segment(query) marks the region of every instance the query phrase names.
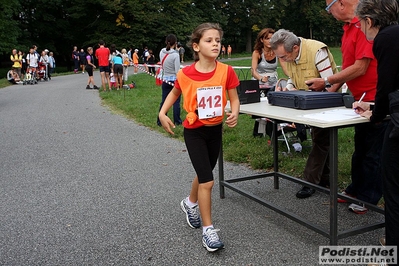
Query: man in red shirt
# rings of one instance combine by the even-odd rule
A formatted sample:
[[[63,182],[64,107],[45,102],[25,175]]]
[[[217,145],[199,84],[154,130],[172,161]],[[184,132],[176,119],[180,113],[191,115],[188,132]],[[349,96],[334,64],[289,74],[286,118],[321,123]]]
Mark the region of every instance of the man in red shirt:
[[[105,43],[102,39],[101,41],[100,39],[99,44],[100,47],[96,50],[95,55],[98,60],[100,73],[103,90],[106,91],[106,85],[107,83],[110,90],[111,90],[109,78],[110,69],[109,66],[110,55],[110,51],[109,49],[105,47]]]
[[[355,10],[359,0],[354,0],[348,1],[326,0],[326,11],[332,14],[336,19],[344,22],[341,51],[343,60],[342,67],[342,71],[335,74],[324,79],[312,79],[305,82],[308,84],[314,83],[308,88],[316,90],[325,89],[330,91],[337,86],[331,86],[331,84],[337,84],[342,85],[345,81],[357,102],[365,92],[365,96],[361,101],[370,102],[374,102],[376,92],[377,78],[377,62],[373,54],[372,49],[373,43],[368,41],[360,28],[360,21],[355,15]],[[380,161],[381,149],[385,130],[387,126],[387,122],[383,122],[377,125],[368,123],[356,125],[354,138],[355,144],[355,150],[352,156],[352,167],[351,174],[352,182],[342,193],[376,205],[382,196],[382,181],[380,165]],[[350,204],[348,209],[358,214],[363,214],[367,212],[367,208],[362,205]],[[346,202],[342,198],[338,202]]]

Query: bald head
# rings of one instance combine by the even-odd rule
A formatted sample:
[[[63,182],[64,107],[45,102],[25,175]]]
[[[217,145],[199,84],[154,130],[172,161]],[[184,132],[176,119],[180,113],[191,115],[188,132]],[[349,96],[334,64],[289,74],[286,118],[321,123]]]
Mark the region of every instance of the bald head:
[[[337,20],[345,22],[350,22],[355,16],[355,11],[358,4],[359,0],[338,0],[334,2],[333,4],[334,0],[326,0],[326,4],[327,6],[333,3],[328,11],[328,12],[334,16]]]

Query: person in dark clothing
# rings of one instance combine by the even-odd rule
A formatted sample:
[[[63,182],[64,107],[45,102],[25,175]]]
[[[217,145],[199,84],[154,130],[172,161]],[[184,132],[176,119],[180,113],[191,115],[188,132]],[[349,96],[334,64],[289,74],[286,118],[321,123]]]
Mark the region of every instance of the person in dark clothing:
[[[154,75],[156,74],[156,71],[154,66],[155,64],[155,57],[152,50],[148,50],[149,54],[147,58],[147,62],[149,66],[148,68],[148,72]]]
[[[373,47],[373,52],[378,62],[377,69],[378,76],[377,89],[374,106],[366,102],[355,102],[354,105],[356,112],[370,119],[371,124],[378,124],[382,122],[388,114],[391,118],[386,130],[382,148],[381,165],[383,185],[383,192],[385,203],[385,217],[386,245],[391,246],[398,246],[399,242],[399,136],[399,109],[396,107],[399,106],[399,30],[398,19],[399,7],[396,0],[360,0],[356,10],[356,13],[359,19],[358,26],[363,31],[366,36],[367,40],[374,40]]]
[[[79,63],[82,70],[82,74],[86,73],[85,72],[86,60],[86,53],[85,53],[83,48],[82,48],[79,53],[78,55],[79,57]]]
[[[74,72],[75,74],[78,73],[79,67],[79,52],[77,48],[77,46],[74,46],[72,53],[72,59],[74,63]]]

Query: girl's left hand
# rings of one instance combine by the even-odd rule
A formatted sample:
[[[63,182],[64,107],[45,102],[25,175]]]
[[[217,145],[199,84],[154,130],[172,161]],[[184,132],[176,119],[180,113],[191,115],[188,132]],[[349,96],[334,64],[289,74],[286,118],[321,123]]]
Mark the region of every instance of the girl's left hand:
[[[237,123],[238,116],[232,113],[226,113],[227,116],[226,123],[228,126],[229,127],[234,127],[238,124]]]

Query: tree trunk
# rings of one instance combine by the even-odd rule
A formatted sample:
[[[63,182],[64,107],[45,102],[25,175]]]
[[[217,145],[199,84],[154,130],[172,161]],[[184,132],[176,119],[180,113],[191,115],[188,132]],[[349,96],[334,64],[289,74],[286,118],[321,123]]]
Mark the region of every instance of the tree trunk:
[[[246,34],[246,52],[251,53],[252,51],[252,31],[250,30],[248,30]]]

